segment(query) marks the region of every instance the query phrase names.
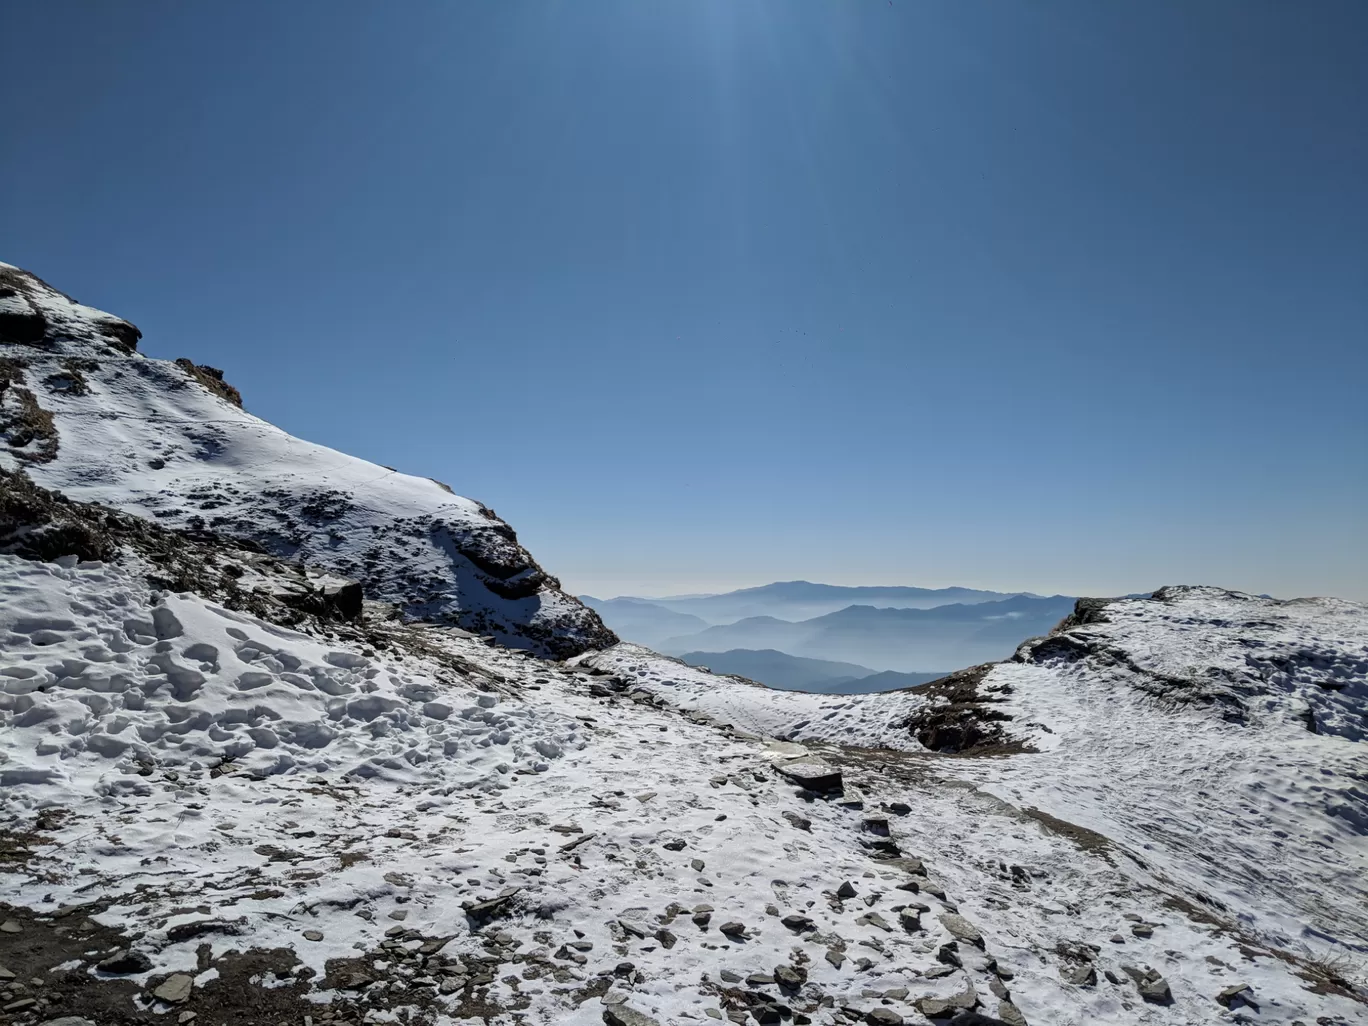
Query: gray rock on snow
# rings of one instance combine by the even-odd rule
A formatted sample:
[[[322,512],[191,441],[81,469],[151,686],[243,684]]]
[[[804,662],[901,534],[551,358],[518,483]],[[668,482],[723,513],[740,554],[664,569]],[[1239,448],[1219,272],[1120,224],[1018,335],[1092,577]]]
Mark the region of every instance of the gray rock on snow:
[[[929,1018],[945,1017],[959,1010],[970,1010],[977,1004],[978,998],[972,984],[967,984],[964,991],[945,997],[924,996],[915,1000],[914,1004],[921,1013]]]
[[[825,793],[840,791],[842,787],[842,775],[840,771],[818,758],[806,756],[775,764],[775,769],[784,777],[810,791]]]
[[[1097,982],[1097,976],[1095,968],[1089,963],[1080,963],[1078,964],[1067,964],[1060,967],[1060,977],[1067,983],[1077,986],[1095,986]]]
[[[945,913],[939,916],[940,921],[955,938],[982,948],[985,945],[980,931],[967,920],[958,914],[952,913]]]
[[[609,1026],[661,1026],[657,1020],[623,1003],[615,1003],[604,1007],[602,1014],[603,1022]]]
[[[193,988],[193,977],[187,974],[180,973],[172,975],[152,990],[152,996],[161,1001],[172,1004],[181,1003],[187,1000],[191,995]]]

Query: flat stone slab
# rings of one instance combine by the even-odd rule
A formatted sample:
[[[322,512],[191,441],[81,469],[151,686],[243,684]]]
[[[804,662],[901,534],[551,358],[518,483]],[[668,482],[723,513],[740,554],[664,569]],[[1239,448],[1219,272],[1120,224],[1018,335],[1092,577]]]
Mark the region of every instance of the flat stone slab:
[[[840,770],[814,756],[805,756],[776,763],[775,768],[785,778],[809,790],[817,792],[831,792],[840,791],[842,787],[842,775]]]

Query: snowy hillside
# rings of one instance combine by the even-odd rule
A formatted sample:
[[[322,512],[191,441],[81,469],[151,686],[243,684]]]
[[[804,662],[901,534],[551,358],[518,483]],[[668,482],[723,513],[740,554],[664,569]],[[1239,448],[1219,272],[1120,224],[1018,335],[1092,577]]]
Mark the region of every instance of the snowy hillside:
[[[1054,632],[1020,644],[1012,661],[971,667],[915,689],[859,696],[779,692],[613,640],[590,612],[556,590],[501,524],[468,499],[292,438],[239,411],[219,377],[136,356],[136,331],[5,270],[0,286],[2,459],[0,486],[0,1026],[451,1024],[661,1026],[715,1022],[893,1026],[1190,1026],[1207,1023],[1348,1026],[1368,1020],[1368,607],[1324,598],[1283,602],[1205,588],[1168,588],[1146,599],[1082,601]],[[357,596],[350,573],[411,614]],[[451,620],[512,643],[492,645]]]
[[[804,696],[717,677],[630,645],[551,664],[432,625],[313,620],[289,630],[193,594],[150,588],[133,550],[115,563],[0,559],[0,812],[7,885],[0,909],[0,992],[16,1024],[80,1014],[104,1024],[194,1011],[197,1023],[417,1021],[668,1024],[696,1022],[943,1023],[965,1008],[1006,1024],[1359,1023],[1367,1006],[1349,989],[1368,942],[1364,921],[1363,757],[1348,710],[1361,700],[1368,617],[1360,606],[1314,603],[1285,607],[1207,592],[1132,604],[1025,651],[1025,661],[986,668],[952,708],[934,690],[867,696]],[[987,721],[1039,750],[987,758],[928,751],[918,734],[988,706],[1010,719]],[[1151,690],[1171,634],[1186,638],[1189,680],[1221,673],[1238,696],[1182,705]],[[1246,672],[1228,657],[1250,637],[1230,617],[1232,605],[1262,623],[1260,663]],[[1307,731],[1300,702],[1335,731]],[[1207,633],[1220,620],[1231,643]]]
[[[298,439],[245,412],[220,373],[185,360],[174,363],[142,357],[135,348],[140,333],[130,323],[74,302],[23,270],[0,263],[0,466],[24,468],[36,482],[71,496],[128,510],[174,528],[204,529],[257,542],[270,551],[363,582],[367,597],[398,603],[411,617],[448,618],[469,630],[561,657],[615,641],[594,612],[563,592],[518,543],[513,530],[480,503],[460,497],[438,482],[404,474]]]

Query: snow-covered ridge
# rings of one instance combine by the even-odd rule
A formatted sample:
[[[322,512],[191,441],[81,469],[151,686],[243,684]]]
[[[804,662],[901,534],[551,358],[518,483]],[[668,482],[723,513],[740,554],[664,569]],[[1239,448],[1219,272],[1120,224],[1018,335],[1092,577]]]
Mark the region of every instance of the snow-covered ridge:
[[[483,506],[430,479],[406,475],[288,435],[229,401],[202,369],[144,357],[135,348],[140,332],[125,321],[74,302],[27,272],[0,263],[0,466],[25,469],[38,483],[78,499],[106,504],[181,529],[204,529],[258,543],[273,553],[363,582],[368,597],[397,603],[411,617],[451,622],[508,643],[560,658],[616,641],[593,612],[564,592],[518,543],[514,530]]]

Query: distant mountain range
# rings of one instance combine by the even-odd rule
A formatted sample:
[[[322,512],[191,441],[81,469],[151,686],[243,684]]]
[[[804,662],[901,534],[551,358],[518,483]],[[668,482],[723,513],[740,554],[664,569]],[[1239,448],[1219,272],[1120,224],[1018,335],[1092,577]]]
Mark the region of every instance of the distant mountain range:
[[[901,586],[840,586],[802,581],[781,582],[719,594],[651,598],[623,597],[602,601],[591,596],[580,596],[580,600],[598,610],[601,602],[647,604],[674,612],[696,616],[711,625],[724,624],[751,617],[769,616],[792,621],[810,619],[854,605],[867,605],[885,608],[927,609],[955,603],[968,604],[999,600],[1029,593],[1020,592],[1006,593],[958,587],[935,589]]]
[[[725,652],[689,652],[679,657],[690,665],[706,668],[714,673],[741,676],[778,689],[828,694],[861,694],[915,687],[945,675],[936,672],[918,673],[878,672],[856,664],[798,657],[774,649],[760,650],[735,649]]]
[[[961,666],[1005,658],[1026,638],[1044,634],[1073,609],[1073,597],[996,593],[964,588],[928,589],[912,587],[847,587],[799,582],[783,582],[721,595],[652,600],[628,597],[607,600],[580,596],[618,635],[670,655],[766,650],[809,659],[853,664],[857,670],[927,673],[938,667]],[[777,680],[794,668],[789,667],[774,674]],[[827,679],[850,675],[841,670]],[[757,611],[735,618],[743,610]]]
[[[605,622],[616,625],[613,629],[619,636],[656,649],[666,639],[704,630],[714,624],[695,615],[677,612],[648,600],[629,597],[602,599],[585,596],[580,600],[596,611]]]

